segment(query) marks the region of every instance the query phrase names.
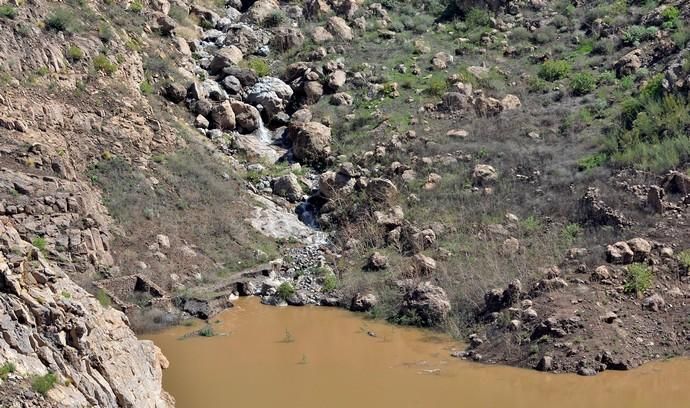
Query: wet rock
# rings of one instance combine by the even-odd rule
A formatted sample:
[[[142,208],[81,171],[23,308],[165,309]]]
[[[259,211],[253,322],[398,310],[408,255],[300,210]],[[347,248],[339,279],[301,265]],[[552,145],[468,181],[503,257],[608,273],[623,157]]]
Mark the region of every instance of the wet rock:
[[[236,126],[241,133],[251,133],[257,130],[262,123],[262,120],[259,111],[254,107],[248,104],[238,101],[231,101],[231,105],[235,118]]]
[[[353,311],[361,312],[365,312],[370,310],[378,304],[378,299],[375,295],[370,293],[366,294],[357,293],[353,298],[351,302],[350,309]]]
[[[279,79],[272,77],[261,77],[248,91],[247,100],[250,104],[263,106],[266,118],[270,121],[274,116],[284,110],[293,94],[292,88]]]
[[[553,370],[553,357],[546,355],[541,358],[536,367],[538,371],[548,372]]]
[[[212,122],[214,127],[221,130],[230,130],[235,129],[236,125],[236,120],[235,115],[230,102],[228,101],[224,101],[214,107],[211,113]]]
[[[597,371],[591,368],[585,366],[581,366],[577,368],[577,374],[583,376],[595,376],[597,373]]]
[[[273,194],[283,197],[293,202],[301,200],[304,193],[296,175],[291,173],[277,178],[273,181]]]

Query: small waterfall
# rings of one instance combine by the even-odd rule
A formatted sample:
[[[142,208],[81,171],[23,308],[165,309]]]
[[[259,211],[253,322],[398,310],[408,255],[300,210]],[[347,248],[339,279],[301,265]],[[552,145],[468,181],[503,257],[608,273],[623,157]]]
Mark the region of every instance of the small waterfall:
[[[260,141],[268,145],[272,143],[272,135],[271,131],[266,128],[262,119],[259,115],[258,122],[258,127],[256,131],[254,132]]]

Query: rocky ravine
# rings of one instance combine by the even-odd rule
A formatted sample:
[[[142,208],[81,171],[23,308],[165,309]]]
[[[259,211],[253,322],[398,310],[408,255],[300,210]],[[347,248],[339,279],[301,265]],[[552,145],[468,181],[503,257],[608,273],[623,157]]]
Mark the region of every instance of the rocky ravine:
[[[57,385],[45,395],[62,407],[147,407],[164,408],[174,406],[174,401],[161,387],[162,371],[169,364],[160,351],[152,342],[138,340],[128,325],[127,317],[115,309],[103,306],[92,296],[71,281],[62,270],[49,264],[33,246],[21,239],[13,227],[4,223],[0,227],[0,324],[3,335],[0,339],[0,355],[4,361],[12,361],[16,368],[7,379],[11,386],[1,388],[0,405],[7,407],[46,406],[50,404],[37,393],[21,391],[33,377],[53,373],[57,374]],[[26,402],[25,398],[33,399],[33,404]]]

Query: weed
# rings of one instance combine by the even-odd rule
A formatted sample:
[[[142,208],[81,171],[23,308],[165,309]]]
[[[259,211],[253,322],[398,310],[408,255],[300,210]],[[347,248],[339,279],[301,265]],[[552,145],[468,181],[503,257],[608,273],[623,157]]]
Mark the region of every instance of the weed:
[[[579,224],[574,223],[570,223],[565,226],[561,231],[561,235],[563,239],[567,245],[572,245],[576,238],[581,234],[582,228]]]
[[[292,296],[295,292],[295,290],[291,283],[287,282],[283,282],[278,288],[276,294],[280,299],[286,300]]]
[[[73,13],[71,10],[65,8],[61,8],[56,10],[46,19],[45,24],[46,28],[52,30],[72,33],[76,32],[80,30],[80,26]]]
[[[285,329],[285,334],[282,340],[280,341],[283,343],[291,343],[295,341],[295,339],[291,333],[288,329]]]
[[[211,325],[205,325],[205,326],[197,331],[198,336],[203,337],[211,337],[215,336],[215,334],[214,330]]]
[[[652,272],[647,266],[639,263],[635,263],[628,266],[626,278],[624,285],[624,289],[626,293],[635,294],[639,295],[652,286]]]
[[[10,373],[14,373],[16,370],[16,365],[11,362],[5,362],[4,364],[0,366],[0,377],[3,381],[7,379]]]
[[[690,249],[683,250],[685,251],[680,252],[678,258],[680,263],[684,268],[689,269],[690,269]]]
[[[67,57],[70,61],[75,62],[80,60],[84,58],[84,54],[83,50],[79,47],[74,45],[72,45],[68,47],[67,52]]]
[[[50,372],[42,376],[37,376],[32,379],[31,385],[33,390],[45,396],[54,387],[57,382],[57,375],[51,372]]]
[[[597,81],[591,73],[584,72],[576,74],[571,78],[570,83],[571,92],[577,96],[582,96],[587,94],[593,91],[596,87]]]
[[[634,25],[627,28],[623,33],[621,39],[622,42],[627,45],[638,45],[642,42],[647,41],[653,39],[658,31],[657,27],[647,27],[636,25]]]
[[[153,94],[154,90],[154,89],[153,85],[148,81],[150,80],[145,80],[140,83],[139,88],[141,93],[145,95],[149,95]]]
[[[111,300],[107,293],[102,289],[99,289],[96,294],[96,298],[103,307],[107,308],[111,306]]]
[[[115,71],[116,72],[118,65],[110,61],[108,57],[104,54],[99,54],[98,56],[94,57],[93,62],[93,66],[96,71],[102,72],[108,75],[112,75]]]
[[[279,10],[275,10],[266,16],[262,22],[262,25],[267,28],[277,27],[283,24],[287,19],[285,13]]]
[[[268,64],[265,60],[257,58],[252,58],[247,63],[248,68],[252,69],[257,75],[257,76],[262,77],[270,75],[270,68]]]
[[[331,274],[327,274],[324,278],[323,285],[323,292],[330,292],[336,289],[337,287],[337,279],[335,275],[336,274],[329,273]]]
[[[139,13],[143,11],[144,6],[142,2],[138,0],[136,0],[130,3],[130,5],[129,10],[135,13]]]
[[[571,64],[564,60],[548,60],[542,64],[538,73],[538,76],[543,79],[549,81],[555,81],[564,78],[568,75],[571,70]]]
[[[41,253],[45,255],[47,252],[46,245],[47,247],[47,242],[45,238],[41,237],[37,237],[32,240],[32,245],[38,249]]]
[[[582,158],[577,161],[579,171],[585,171],[593,169],[601,166],[606,162],[608,158],[605,153],[595,153]]]
[[[16,8],[9,5],[0,5],[0,18],[12,19],[16,18],[17,12]]]

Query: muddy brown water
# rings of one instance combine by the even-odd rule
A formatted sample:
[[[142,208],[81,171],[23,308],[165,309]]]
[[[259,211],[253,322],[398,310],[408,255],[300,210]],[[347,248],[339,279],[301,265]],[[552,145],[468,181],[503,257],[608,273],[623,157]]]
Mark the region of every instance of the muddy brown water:
[[[690,360],[680,359],[650,364],[628,372],[606,372],[594,377],[545,374],[530,370],[476,364],[449,357],[450,351],[462,348],[450,338],[422,330],[398,327],[364,319],[359,315],[337,309],[310,307],[279,308],[263,306],[255,298],[244,298],[236,302],[236,307],[218,316],[219,322],[213,325],[216,332],[226,334],[208,338],[198,337],[179,339],[196,327],[176,327],[146,337],[159,345],[171,363],[164,374],[164,386],[177,400],[176,408],[283,407],[315,408],[364,407],[391,408],[414,407],[555,407],[561,408],[600,407],[690,407],[690,387],[686,379],[690,371]],[[375,338],[366,332],[375,332]]]

